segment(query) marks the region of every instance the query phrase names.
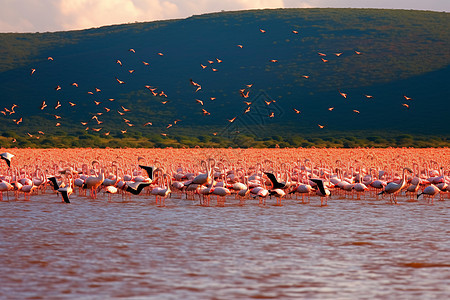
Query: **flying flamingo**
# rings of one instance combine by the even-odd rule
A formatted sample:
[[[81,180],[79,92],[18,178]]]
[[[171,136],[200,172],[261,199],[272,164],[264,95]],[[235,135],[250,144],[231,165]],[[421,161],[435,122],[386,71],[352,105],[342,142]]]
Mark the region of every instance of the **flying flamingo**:
[[[9,168],[11,164],[11,162],[12,157],[14,157],[14,155],[10,153],[6,152],[0,154],[0,159],[5,160]]]
[[[347,94],[340,91],[339,92],[339,93],[342,97],[347,98]]]

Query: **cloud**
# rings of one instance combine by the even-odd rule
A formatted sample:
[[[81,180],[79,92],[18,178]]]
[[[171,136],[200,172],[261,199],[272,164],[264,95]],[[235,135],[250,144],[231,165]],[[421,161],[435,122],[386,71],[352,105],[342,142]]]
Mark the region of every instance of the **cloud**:
[[[61,0],[58,4],[61,18],[60,21],[63,29],[68,30],[76,28],[87,28],[113,24],[128,23],[128,22],[166,19],[178,14],[178,8],[176,4],[169,1],[149,0],[150,1],[138,0]]]
[[[182,18],[195,14],[225,10],[232,10],[256,8],[266,8],[283,7],[283,1],[263,0],[256,1],[246,0],[238,0],[221,2],[214,0],[199,0],[195,1],[177,0],[59,0],[59,8],[62,15],[62,27],[66,30],[74,28],[86,28],[112,24],[124,23],[138,21],[149,21],[165,19]]]
[[[179,18],[184,18],[192,15],[225,10],[262,9],[267,8],[280,8],[284,6],[283,0],[232,0],[228,1],[206,0],[88,0],[0,0],[0,32],[16,32],[53,31],[83,29],[107,25],[127,23]]]

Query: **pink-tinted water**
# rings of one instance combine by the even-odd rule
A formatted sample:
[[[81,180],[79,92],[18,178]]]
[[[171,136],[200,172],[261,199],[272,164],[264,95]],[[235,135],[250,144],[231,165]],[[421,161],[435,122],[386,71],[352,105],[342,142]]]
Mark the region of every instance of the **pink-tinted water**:
[[[269,200],[264,207],[251,200],[241,207],[234,198],[229,198],[225,207],[203,207],[192,201],[167,198],[165,207],[156,207],[152,196],[140,197],[124,202],[119,195],[110,202],[105,198],[93,200],[73,195],[69,205],[62,204],[56,195],[32,196],[31,201],[0,201],[0,299],[247,299],[251,298],[300,299],[445,299],[450,293],[450,252],[449,201],[436,201],[433,206],[422,202],[406,202],[406,198],[399,198],[400,205],[390,205],[384,200],[367,199],[363,200],[330,199],[327,207],[319,207],[320,200],[313,196],[310,204],[301,204],[295,200],[286,200],[283,206],[274,206],[275,200]]]

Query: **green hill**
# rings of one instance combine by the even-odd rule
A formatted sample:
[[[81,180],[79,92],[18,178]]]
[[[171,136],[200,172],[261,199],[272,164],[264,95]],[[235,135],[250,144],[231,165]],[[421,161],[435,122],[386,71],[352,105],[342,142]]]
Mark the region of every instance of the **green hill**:
[[[194,16],[186,19],[118,25],[77,31],[26,34],[12,33],[0,34],[0,97],[2,106],[10,110],[13,104],[17,104],[12,115],[6,109],[0,117],[1,147],[95,146],[241,146],[245,147],[282,146],[450,146],[450,129],[446,107],[450,94],[448,84],[450,76],[450,19],[447,13],[417,11],[358,9],[278,9],[227,12]],[[191,84],[190,79],[201,85],[201,90]],[[40,107],[44,100],[48,106],[41,111]],[[244,113],[248,108],[244,101],[252,103],[248,112]],[[155,97],[147,87],[154,88]]]

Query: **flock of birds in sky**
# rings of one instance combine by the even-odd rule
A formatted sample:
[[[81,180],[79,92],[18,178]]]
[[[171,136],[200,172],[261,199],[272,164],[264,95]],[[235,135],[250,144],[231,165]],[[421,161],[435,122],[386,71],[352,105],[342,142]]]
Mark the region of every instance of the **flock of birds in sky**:
[[[103,91],[96,86],[93,90],[86,91],[86,93],[92,96],[94,104],[99,108],[97,112],[91,113],[80,123],[86,131],[100,132],[105,136],[110,135],[111,131],[104,128],[103,121],[110,114],[114,113],[119,114],[123,121],[123,124],[115,124],[115,131],[119,128],[122,134],[126,134],[129,127],[138,126],[153,126],[153,121],[149,120],[142,124],[136,124],[132,121],[133,113],[130,109],[121,105],[116,107],[113,104],[115,100],[113,97],[105,100],[95,100],[95,96]],[[63,102],[59,100],[55,103],[48,103],[44,99],[39,107],[39,111],[50,113],[54,119],[56,128],[62,125],[74,126],[74,124],[64,124],[64,117],[60,114],[58,114],[59,110],[63,105],[73,107],[77,106],[78,102],[74,100]],[[239,94],[246,106],[242,114],[243,115],[251,112],[253,103],[250,92],[253,84],[248,84],[239,90]],[[27,121],[25,116],[19,116],[14,118],[20,108],[20,104],[14,104],[10,107],[5,107],[0,112],[5,116],[13,116],[9,119],[17,125]],[[151,85],[145,85],[145,87],[153,96],[158,97],[163,105],[167,104],[171,101],[165,91]],[[218,58],[207,60],[207,63],[200,63],[200,69],[209,69],[213,72],[219,72],[219,64],[223,63],[223,59]],[[328,63],[330,55],[339,58],[344,52],[336,52],[331,54],[327,54],[322,52],[317,52],[317,55],[323,63]],[[211,111],[206,107],[205,101],[197,98],[195,100],[199,106],[203,116],[207,116],[211,115]],[[190,83],[193,87],[192,91],[194,95],[202,91],[202,84],[193,79],[189,79]],[[42,128],[35,132],[27,133],[28,136],[38,139],[45,134],[46,129]],[[159,133],[164,136],[167,136],[168,129],[176,125],[183,120],[175,119],[165,126],[166,131]],[[404,95],[403,107],[409,108],[408,102],[413,99]],[[126,68],[126,63],[121,59],[117,59],[115,63],[122,68]],[[39,70],[35,68],[31,68],[30,76],[39,76]],[[116,84],[121,85],[126,85],[126,82],[120,78],[115,77]],[[56,84],[54,90],[57,93],[63,89],[69,88]],[[348,98],[348,93],[342,90],[338,90],[339,95],[346,99]],[[297,114],[301,114],[301,109],[298,107],[291,107],[292,111]],[[232,124],[239,116],[234,115],[226,120]],[[266,118],[272,118],[276,117],[275,112],[269,111]],[[137,54],[135,49],[131,48],[127,50],[132,56]],[[49,63],[57,63],[57,59],[48,56]],[[84,88],[74,81],[71,88]],[[276,100],[269,100],[264,102],[269,107]],[[354,55],[365,55],[362,52],[354,50]],[[259,29],[260,34],[268,34],[265,29]],[[373,95],[364,95],[366,99],[374,99]],[[301,76],[306,80],[310,78],[310,75],[305,74]],[[277,63],[278,59],[271,59],[269,63]],[[354,114],[360,114],[360,110],[353,109]],[[243,49],[245,45],[239,44],[235,46]],[[214,101],[217,97],[210,97],[208,101]],[[327,125],[321,124],[317,124],[318,127],[323,128]],[[297,35],[298,31],[292,29],[292,34]],[[133,74],[135,69],[129,69],[128,73]],[[151,65],[146,61],[141,62],[146,66]],[[164,57],[163,53],[159,51],[158,56]],[[329,107],[328,111],[333,111],[335,107]],[[217,131],[211,134],[217,135]]]

